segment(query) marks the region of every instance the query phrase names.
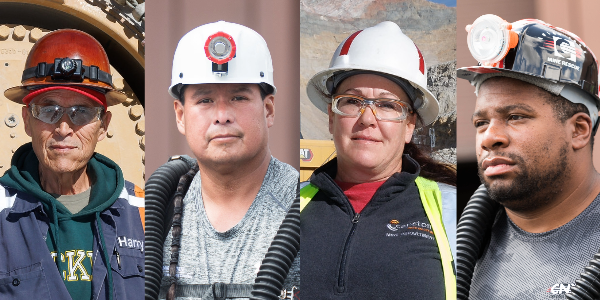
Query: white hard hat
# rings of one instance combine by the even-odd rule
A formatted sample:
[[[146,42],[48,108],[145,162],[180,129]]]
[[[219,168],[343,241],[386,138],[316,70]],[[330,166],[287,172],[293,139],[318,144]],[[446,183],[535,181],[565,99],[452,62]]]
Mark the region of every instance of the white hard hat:
[[[327,104],[331,103],[332,86],[347,77],[341,74],[351,71],[355,71],[348,74],[371,73],[377,73],[397,83],[406,91],[405,84],[399,78],[406,80],[415,91],[412,99],[414,107],[421,118],[425,126],[434,122],[437,118],[439,110],[438,100],[427,89],[427,69],[422,54],[412,40],[403,33],[397,24],[387,21],[354,33],[344,40],[338,47],[331,60],[329,68],[314,75],[310,80],[307,86],[307,94],[312,103],[322,111],[327,112]],[[341,79],[335,80],[331,77],[341,75]],[[407,92],[411,98],[411,93]]]
[[[272,94],[275,94],[276,90],[273,80],[273,70],[271,57],[266,43],[262,36],[252,29],[238,24],[221,21],[200,26],[192,30],[182,37],[177,46],[173,60],[171,83],[168,91],[171,96],[178,98],[181,85],[192,84],[223,83],[266,83],[273,88]]]

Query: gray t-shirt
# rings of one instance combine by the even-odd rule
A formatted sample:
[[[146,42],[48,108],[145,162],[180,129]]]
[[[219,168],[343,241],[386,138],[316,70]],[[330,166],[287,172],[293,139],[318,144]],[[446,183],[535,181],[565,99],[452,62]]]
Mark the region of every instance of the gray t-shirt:
[[[486,252],[477,264],[474,274],[470,294],[470,299],[492,300],[497,299],[507,300],[512,299],[518,300],[535,299],[566,299],[566,295],[589,262],[600,249],[600,194],[581,214],[566,224],[556,229],[542,233],[529,233],[519,228],[508,218],[504,212],[500,215],[494,226],[491,242]]]
[[[89,204],[91,192],[91,187],[81,193],[73,195],[50,194],[54,197],[68,209],[72,213],[70,214],[75,214],[79,212]]]
[[[196,174],[183,201],[184,205],[182,220],[182,230],[181,245],[177,275],[179,284],[211,284],[216,282],[244,284],[253,284],[257,273],[266,252],[272,240],[296,196],[299,174],[294,168],[272,157],[268,169],[257,196],[241,221],[232,228],[224,232],[217,232],[208,219],[202,200],[200,171]],[[164,245],[164,255],[162,289],[168,288],[172,281],[168,271],[171,255],[170,251],[172,235],[170,230]],[[283,288],[290,290],[293,286],[299,287],[300,275],[300,260],[298,255],[291,268]],[[199,298],[178,298],[182,299],[201,299]]]

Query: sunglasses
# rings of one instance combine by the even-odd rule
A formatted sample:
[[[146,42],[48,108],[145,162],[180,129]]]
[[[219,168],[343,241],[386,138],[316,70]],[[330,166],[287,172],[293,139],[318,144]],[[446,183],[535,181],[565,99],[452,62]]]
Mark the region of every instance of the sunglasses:
[[[33,117],[47,124],[54,124],[58,122],[66,111],[71,121],[74,125],[81,126],[101,119],[102,113],[104,109],[103,107],[74,106],[68,107],[64,107],[57,105],[49,105],[43,106],[34,104],[30,104],[30,109]]]
[[[400,100],[383,98],[371,99],[366,98],[356,95],[334,95],[332,98],[332,109],[334,113],[344,116],[357,117],[361,116],[367,106],[371,108],[377,120],[392,121],[398,121],[405,120],[409,114],[414,113],[409,103]]]

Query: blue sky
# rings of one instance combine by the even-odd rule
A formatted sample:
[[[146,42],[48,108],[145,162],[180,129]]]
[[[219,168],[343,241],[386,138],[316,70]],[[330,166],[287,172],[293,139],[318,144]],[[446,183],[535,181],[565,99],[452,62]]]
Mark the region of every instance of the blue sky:
[[[456,7],[456,0],[429,0],[429,1],[437,3],[443,4],[450,7]]]

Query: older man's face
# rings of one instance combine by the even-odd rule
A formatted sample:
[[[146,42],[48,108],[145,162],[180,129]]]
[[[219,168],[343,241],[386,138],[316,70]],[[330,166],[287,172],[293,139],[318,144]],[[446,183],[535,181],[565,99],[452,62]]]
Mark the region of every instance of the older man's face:
[[[40,163],[42,175],[61,175],[82,170],[87,164],[94,152],[97,142],[104,139],[111,116],[110,112],[103,113],[102,121],[95,119],[88,124],[80,125],[73,124],[67,113],[64,113],[60,120],[54,124],[47,124],[33,117],[28,107],[23,107],[22,114],[24,120],[26,133],[32,137],[33,149]],[[58,105],[63,107],[80,106],[92,107],[99,106],[96,102],[81,94],[67,90],[53,90],[39,95],[30,102],[39,106]]]

